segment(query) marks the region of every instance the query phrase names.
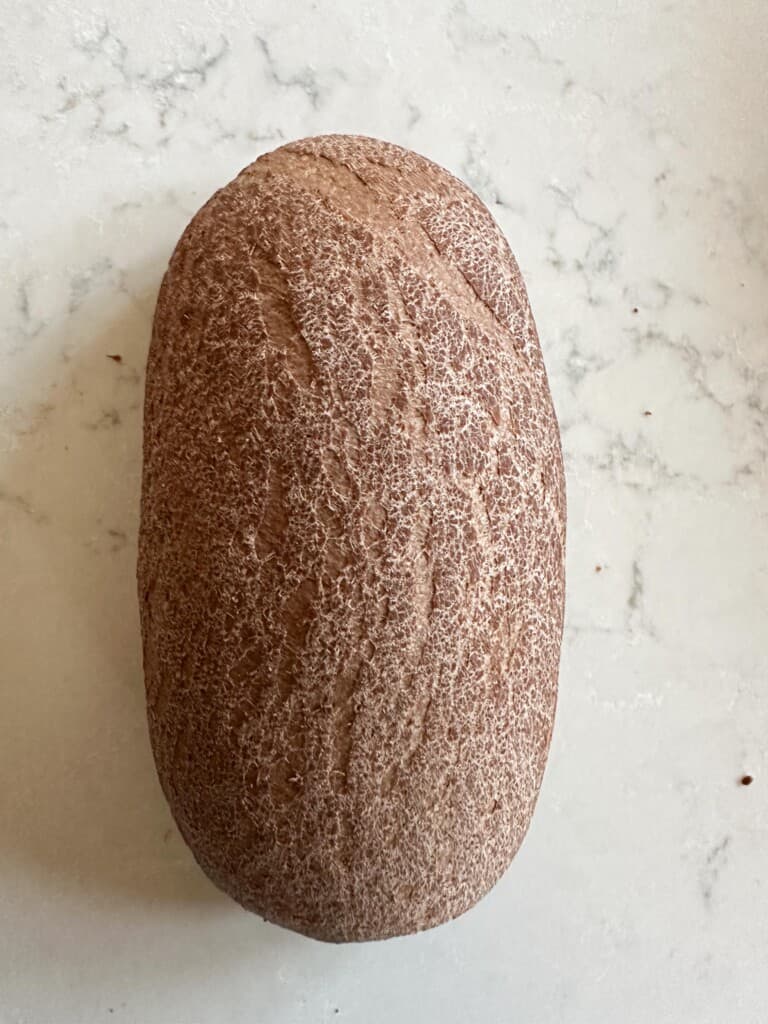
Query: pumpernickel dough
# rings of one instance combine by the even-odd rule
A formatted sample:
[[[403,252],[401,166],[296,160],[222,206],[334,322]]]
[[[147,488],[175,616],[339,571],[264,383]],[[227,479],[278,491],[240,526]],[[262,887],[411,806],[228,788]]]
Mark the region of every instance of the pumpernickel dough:
[[[213,196],[192,220],[173,253],[157,303],[146,381],[143,488],[138,572],[150,734],[160,780],[182,834],[209,878],[246,908],[306,935],[333,941],[376,939],[428,928],[465,912],[496,883],[522,842],[537,798],[553,726],[563,616],[565,499],[559,435],[536,331],[521,275],[503,235],[482,202],[458,179],[413,152],[370,138],[337,135],[305,139],[264,155]]]

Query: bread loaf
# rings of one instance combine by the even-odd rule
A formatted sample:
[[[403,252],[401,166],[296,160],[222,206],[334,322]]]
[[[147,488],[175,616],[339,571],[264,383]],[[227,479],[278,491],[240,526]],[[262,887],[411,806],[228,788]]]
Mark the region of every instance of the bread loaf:
[[[381,938],[428,928],[464,912],[494,885],[521,844],[536,801],[552,732],[563,612],[565,497],[559,435],[526,288],[504,237],[480,199],[449,173],[412,152],[367,137],[329,136],[296,141],[260,158],[210,199],[187,227],[171,259],[157,303],[146,381],[143,487],[138,571],[149,726],[160,781],[182,834],[209,878],[246,908],[304,934],[335,942]]]

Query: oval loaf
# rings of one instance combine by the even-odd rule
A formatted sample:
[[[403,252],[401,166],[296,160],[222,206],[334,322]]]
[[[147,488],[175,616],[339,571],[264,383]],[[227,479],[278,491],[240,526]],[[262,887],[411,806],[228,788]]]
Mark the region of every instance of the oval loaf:
[[[464,912],[495,884],[523,840],[538,794],[553,725],[563,613],[565,496],[559,433],[524,283],[506,241],[486,208],[468,188],[434,163],[396,146],[360,136],[326,136],[295,142],[258,159],[199,210],[176,247],[159,293],[147,371],[139,579],[149,726],[160,781],[182,834],[210,879],[251,911],[310,936],[335,941],[381,938],[428,928]]]

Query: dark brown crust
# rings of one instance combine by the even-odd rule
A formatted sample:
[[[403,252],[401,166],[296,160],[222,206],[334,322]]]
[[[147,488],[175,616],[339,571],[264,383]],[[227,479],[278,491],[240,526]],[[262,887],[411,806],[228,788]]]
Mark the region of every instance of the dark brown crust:
[[[358,136],[328,136],[299,141],[260,158],[214,196],[193,219],[174,252],[158,298],[147,376],[139,584],[150,733],[160,779],[182,833],[207,875],[248,909],[305,934],[332,941],[380,938],[427,928],[462,913],[488,891],[508,865],[528,827],[542,777],[553,723],[563,613],[565,497],[559,436],[532,315],[516,261],[487,209],[468,188],[430,161],[392,145]]]

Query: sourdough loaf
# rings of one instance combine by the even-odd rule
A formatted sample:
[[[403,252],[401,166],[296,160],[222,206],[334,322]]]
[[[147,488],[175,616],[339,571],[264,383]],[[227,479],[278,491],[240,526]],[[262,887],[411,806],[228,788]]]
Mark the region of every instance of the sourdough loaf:
[[[146,382],[143,487],[138,571],[149,726],[159,777],[179,828],[203,869],[215,883],[251,911],[310,936],[335,941],[381,938],[428,928],[464,912],[494,885],[520,845],[536,802],[553,726],[563,609],[564,485],[559,435],[533,318],[517,264],[488,210],[466,186],[431,161],[370,137],[324,136],[291,143],[257,160],[199,210],[176,247],[158,297]]]

